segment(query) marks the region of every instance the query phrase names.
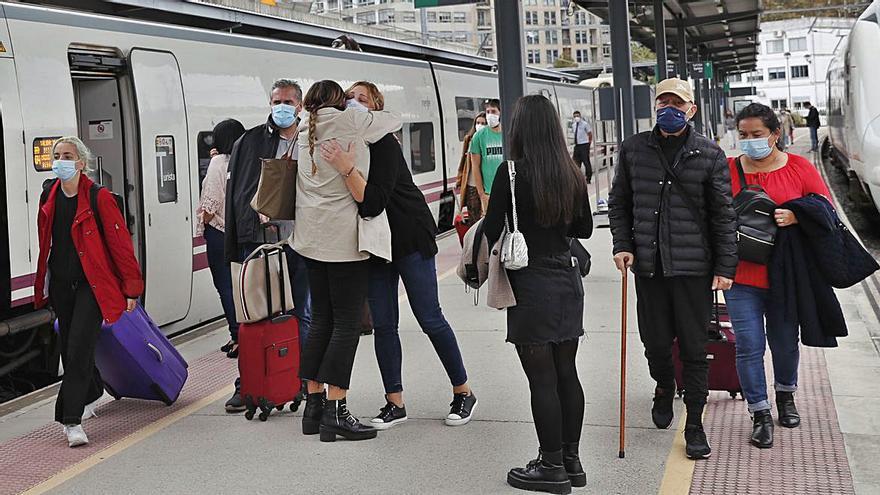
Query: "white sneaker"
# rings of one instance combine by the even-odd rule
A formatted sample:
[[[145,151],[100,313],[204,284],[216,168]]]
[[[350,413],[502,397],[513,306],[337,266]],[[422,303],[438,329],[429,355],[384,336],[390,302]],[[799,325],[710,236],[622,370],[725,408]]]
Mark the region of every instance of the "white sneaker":
[[[81,425],[72,425],[68,426],[64,426],[64,431],[67,437],[69,446],[70,448],[88,444],[88,439]]]
[[[84,421],[91,418],[98,416],[95,411],[99,402],[100,398],[93,402],[85,405],[83,414],[81,420]]]

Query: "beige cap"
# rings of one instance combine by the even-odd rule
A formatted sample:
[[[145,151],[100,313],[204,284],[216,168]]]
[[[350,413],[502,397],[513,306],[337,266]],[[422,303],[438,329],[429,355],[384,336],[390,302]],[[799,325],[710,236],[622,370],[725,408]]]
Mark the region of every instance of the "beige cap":
[[[676,95],[686,102],[694,102],[694,98],[693,91],[690,84],[686,81],[678,78],[669,78],[659,82],[656,86],[655,95],[658,97],[666,93],[671,93]]]

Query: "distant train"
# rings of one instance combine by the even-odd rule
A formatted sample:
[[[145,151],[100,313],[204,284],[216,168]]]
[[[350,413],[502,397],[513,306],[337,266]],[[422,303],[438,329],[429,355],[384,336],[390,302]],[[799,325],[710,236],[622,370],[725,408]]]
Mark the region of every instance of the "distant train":
[[[877,48],[880,44],[880,0],[876,0],[863,13],[854,25],[848,37],[841,42],[829,66],[827,75],[828,99],[828,116],[829,138],[823,145],[823,153],[832,159],[835,164],[849,175],[851,184],[850,193],[861,196],[876,209],[880,211],[880,93],[876,90],[880,84],[880,66],[877,62]]]
[[[68,10],[0,2],[0,122],[2,173],[0,177],[0,258],[0,352],[5,335],[46,323],[32,315],[32,291],[37,249],[36,217],[42,181],[51,176],[51,143],[61,135],[79,135],[96,154],[97,180],[123,196],[128,222],[146,281],[144,300],[147,311],[167,333],[179,332],[221,315],[221,309],[209,275],[203,239],[196,237],[193,216],[209,157],[212,127],[223,118],[236,118],[249,127],[265,122],[268,114],[268,88],[277,77],[296,78],[306,90],[315,80],[335,79],[345,86],[359,79],[374,81],[384,93],[388,109],[401,113],[405,123],[401,140],[417,185],[422,189],[442,230],[450,229],[455,208],[453,188],[464,136],[485,99],[498,96],[497,73],[409,58],[338,50],[311,45]],[[527,91],[547,95],[557,106],[567,128],[573,110],[591,114],[591,89],[556,81],[529,78]],[[0,354],[0,367],[17,356],[7,351]]]

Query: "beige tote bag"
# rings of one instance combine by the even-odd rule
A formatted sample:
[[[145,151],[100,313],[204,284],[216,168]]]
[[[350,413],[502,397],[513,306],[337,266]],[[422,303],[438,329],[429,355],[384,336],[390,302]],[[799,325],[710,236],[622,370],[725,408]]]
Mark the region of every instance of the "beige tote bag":
[[[276,244],[265,244],[258,247],[241,263],[231,263],[233,286],[233,295],[236,313],[236,318],[239,323],[253,323],[290,312],[294,307],[287,258],[283,248],[287,241]]]
[[[274,220],[293,220],[295,215],[297,161],[290,159],[291,148],[279,159],[262,159],[260,179],[254,196],[250,204],[254,210]]]

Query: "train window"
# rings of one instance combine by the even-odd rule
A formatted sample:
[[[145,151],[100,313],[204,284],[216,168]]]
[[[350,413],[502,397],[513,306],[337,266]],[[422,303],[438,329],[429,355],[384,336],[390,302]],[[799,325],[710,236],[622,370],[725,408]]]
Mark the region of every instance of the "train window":
[[[455,99],[458,133],[459,141],[463,142],[465,137],[470,130],[474,119],[478,113],[484,110],[483,103],[488,98],[478,97],[456,97]]]
[[[198,133],[197,138],[197,149],[199,173],[199,191],[201,192],[202,188],[202,184],[206,175],[211,159],[210,151],[213,146],[213,136],[212,131],[203,131]]]
[[[33,158],[34,166],[37,171],[51,171],[54,159],[52,151],[54,142],[62,136],[56,136],[54,137],[40,137],[33,140]]]
[[[159,203],[177,202],[177,191],[176,168],[174,140],[173,136],[167,136],[156,136],[155,141],[156,161],[158,192],[158,197]]]
[[[434,140],[434,130],[433,123],[427,122],[421,122],[419,123],[410,123],[405,125],[406,135],[403,137],[410,150],[410,163],[413,175],[429,172],[435,170],[436,166]]]

